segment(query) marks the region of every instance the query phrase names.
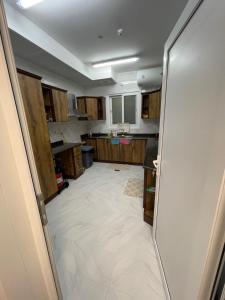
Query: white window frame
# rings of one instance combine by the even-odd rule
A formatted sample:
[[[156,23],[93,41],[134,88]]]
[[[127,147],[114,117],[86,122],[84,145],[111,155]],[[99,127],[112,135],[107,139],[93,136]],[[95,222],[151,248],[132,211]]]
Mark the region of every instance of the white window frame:
[[[124,93],[116,94],[109,95],[109,128],[112,129],[116,129],[118,128],[118,124],[113,124],[112,111],[112,98],[117,97],[122,97],[122,123],[124,123],[124,97],[127,96],[135,96],[136,98],[135,105],[136,109],[135,120],[135,124],[130,124],[130,128],[132,129],[136,129],[139,128],[140,110],[141,101],[140,100],[141,94],[137,92],[132,92],[128,93]]]

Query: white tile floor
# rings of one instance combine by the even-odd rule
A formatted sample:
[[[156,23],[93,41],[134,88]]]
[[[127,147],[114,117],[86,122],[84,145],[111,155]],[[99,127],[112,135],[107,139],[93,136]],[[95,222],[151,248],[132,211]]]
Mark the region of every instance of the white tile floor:
[[[138,166],[129,166],[117,173],[107,164],[95,163],[79,179],[70,182],[70,187],[47,205],[47,210],[50,232],[53,237],[53,244],[64,300],[163,300],[165,296],[153,246],[151,226],[143,222],[142,199],[126,196],[124,191],[128,178],[143,178],[143,168]]]

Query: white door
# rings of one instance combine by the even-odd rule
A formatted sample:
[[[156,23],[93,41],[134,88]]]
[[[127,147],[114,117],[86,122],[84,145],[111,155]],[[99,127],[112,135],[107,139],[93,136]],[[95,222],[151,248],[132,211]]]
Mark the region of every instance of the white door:
[[[155,237],[170,294],[172,300],[192,300],[199,299],[198,296],[209,244],[211,231],[216,210],[220,187],[225,167],[225,0],[203,0],[177,39],[170,40],[166,47],[167,57],[166,78],[164,78],[164,99],[165,103],[161,133],[161,161],[158,191],[157,219],[155,225]],[[182,16],[187,20],[187,13]]]
[[[50,238],[47,222],[47,217],[45,213],[45,209],[44,204],[42,197],[40,185],[38,177],[34,158],[29,133],[28,126],[26,121],[25,112],[23,105],[22,96],[20,90],[13,53],[10,40],[4,8],[3,4],[0,0],[0,35],[2,44],[0,45],[5,52],[0,54],[4,55],[5,63],[7,63],[7,68],[5,72],[6,74],[1,74],[10,79],[10,92],[13,93],[13,106],[17,113],[13,118],[19,119],[18,124],[22,127],[18,129],[13,127],[13,121],[11,128],[12,132],[16,130],[21,130],[23,139],[23,146],[25,146],[26,152],[24,152],[29,163],[29,176],[32,176],[32,189],[35,193],[36,199],[39,209],[38,221],[42,220],[42,234],[44,234],[45,242],[44,246],[47,247],[47,252],[48,256],[47,258],[51,264],[51,276],[53,273],[54,279],[54,286],[57,290],[57,299],[62,299],[62,296],[53,254],[52,247],[51,236]],[[41,251],[40,250],[37,246],[37,251]],[[44,275],[47,277],[49,274]],[[22,205],[21,208],[22,211]],[[16,288],[15,291],[16,294]]]
[[[34,190],[29,168],[21,130],[14,99],[14,97],[8,70],[8,62],[5,56],[5,49],[1,39],[5,39],[2,34],[2,20],[1,1],[0,4],[0,104],[0,138],[1,144],[0,167],[0,300],[28,300],[32,299],[37,300],[41,299],[52,300],[57,300],[58,298],[47,247],[46,246],[44,235],[38,212]]]

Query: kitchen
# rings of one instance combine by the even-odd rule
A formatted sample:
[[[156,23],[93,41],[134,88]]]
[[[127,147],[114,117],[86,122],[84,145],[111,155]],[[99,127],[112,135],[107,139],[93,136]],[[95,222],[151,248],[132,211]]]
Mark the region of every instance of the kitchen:
[[[143,207],[142,218],[146,223],[152,226],[154,217],[154,201],[156,178],[155,168],[152,161],[157,158],[161,95],[162,71],[161,66],[149,71],[152,77],[150,92],[140,90],[136,83],[126,84],[117,84],[106,86],[94,87],[87,92],[87,96],[76,96],[59,86],[49,84],[42,76],[46,71],[31,74],[31,64],[18,57],[26,48],[27,42],[11,31],[11,37],[17,65],[17,71],[21,92],[39,179],[49,225],[50,233],[53,237],[53,244],[57,245],[55,256],[65,260],[68,256],[66,247],[61,234],[57,231],[58,226],[66,226],[66,219],[72,218],[68,213],[62,218],[58,205],[67,207],[69,199],[74,198],[70,205],[70,209],[74,211],[73,218],[76,214],[76,209],[73,205],[84,206],[83,210],[89,209],[84,205],[79,203],[89,196],[91,188],[95,194],[100,187],[104,177],[100,176],[96,186],[89,182],[90,172],[101,172],[107,177],[107,169],[116,180],[120,180],[123,184],[120,196],[120,186],[114,191],[122,200],[124,196],[132,199],[138,199],[139,209]],[[70,300],[72,296],[72,290],[76,283],[68,287],[68,282],[64,282],[64,278],[68,273],[68,268],[56,261],[63,295]],[[76,188],[82,179],[88,188],[80,198],[75,196],[83,188]],[[82,214],[82,220],[78,218],[72,222],[75,231],[79,223],[86,218]],[[112,188],[117,183],[113,179],[104,195],[112,192]],[[77,255],[77,248],[73,246],[70,255]],[[115,223],[109,227],[109,231],[119,224]],[[88,219],[94,218],[94,214],[90,212]],[[87,247],[95,247],[93,240]],[[91,297],[82,295],[88,290],[81,290],[82,297]],[[83,284],[87,285],[92,276]],[[89,152],[84,152],[85,148],[89,147]],[[117,89],[113,94],[111,89]],[[159,276],[157,267],[155,273]],[[105,206],[101,202],[102,210]],[[93,220],[91,227],[93,227],[95,220]],[[129,211],[129,205],[125,208]],[[98,205],[95,211],[99,211]],[[96,235],[100,231],[96,229]],[[104,222],[106,227],[108,222]]]
[[[206,155],[198,161],[195,154],[213,151],[213,144],[206,144],[206,131],[214,133],[221,123],[214,122],[215,128],[210,125],[211,112],[217,110],[201,87],[201,105],[197,106],[198,98],[194,88],[186,87],[188,80],[194,85],[194,77],[200,87],[204,77],[217,71],[223,72],[221,66],[202,74],[197,67],[203,65],[217,48],[203,54],[201,64],[195,63],[196,72],[186,80],[172,69],[177,60],[181,59],[180,68],[189,68],[188,57],[194,59],[190,53],[183,56],[176,48],[180,41],[177,37],[181,32],[180,25],[189,27],[187,20],[192,23],[188,17],[194,9],[203,14],[204,10],[193,1],[172,1],[173,5],[149,2],[144,0],[141,7],[138,3],[129,3],[131,10],[126,10],[127,0],[117,3],[107,2],[103,15],[98,8],[103,0],[96,0],[92,3],[82,3],[74,12],[74,2],[69,0],[64,5],[61,1],[38,0],[30,6],[30,0],[5,0],[4,3],[14,61],[12,65],[16,72],[16,79],[12,82],[19,90],[16,103],[35,192],[57,293],[58,299],[110,299],[114,300],[137,299],[179,299],[187,285],[184,299],[205,299],[197,297],[202,278],[198,271],[203,269],[209,243],[211,224],[216,208],[210,193],[206,193],[206,201],[212,209],[208,210],[206,204],[194,206],[195,197],[203,185],[204,173],[208,180],[205,165],[209,163],[218,183],[211,188],[215,196],[221,183],[222,168],[217,164],[213,165]],[[198,32],[192,45],[186,44],[182,51],[196,46],[196,53],[202,53],[202,44],[198,44],[199,36],[206,37]],[[193,172],[197,164],[196,181],[188,168]],[[206,97],[205,111],[205,119],[201,110]],[[131,21],[140,15],[140,24]],[[178,239],[184,239],[182,244],[175,246]],[[198,238],[202,240],[201,247],[196,241],[198,232]],[[192,262],[200,256],[200,249],[202,254],[197,263]],[[160,26],[154,27],[156,20],[160,22]],[[167,102],[167,77],[169,89]],[[205,0],[210,9],[211,1]],[[187,188],[187,182],[191,184],[193,188]],[[189,213],[193,217],[190,225]],[[189,267],[193,272],[185,272]],[[193,250],[192,245],[200,246]],[[182,160],[181,155],[187,158]]]

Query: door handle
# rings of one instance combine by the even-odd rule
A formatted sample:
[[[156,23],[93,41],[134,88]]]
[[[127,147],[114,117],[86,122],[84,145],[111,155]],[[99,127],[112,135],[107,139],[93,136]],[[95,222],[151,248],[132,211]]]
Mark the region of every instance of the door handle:
[[[156,169],[156,174],[158,177],[159,173],[161,160],[160,155],[158,155],[156,160],[153,160],[153,164]]]

